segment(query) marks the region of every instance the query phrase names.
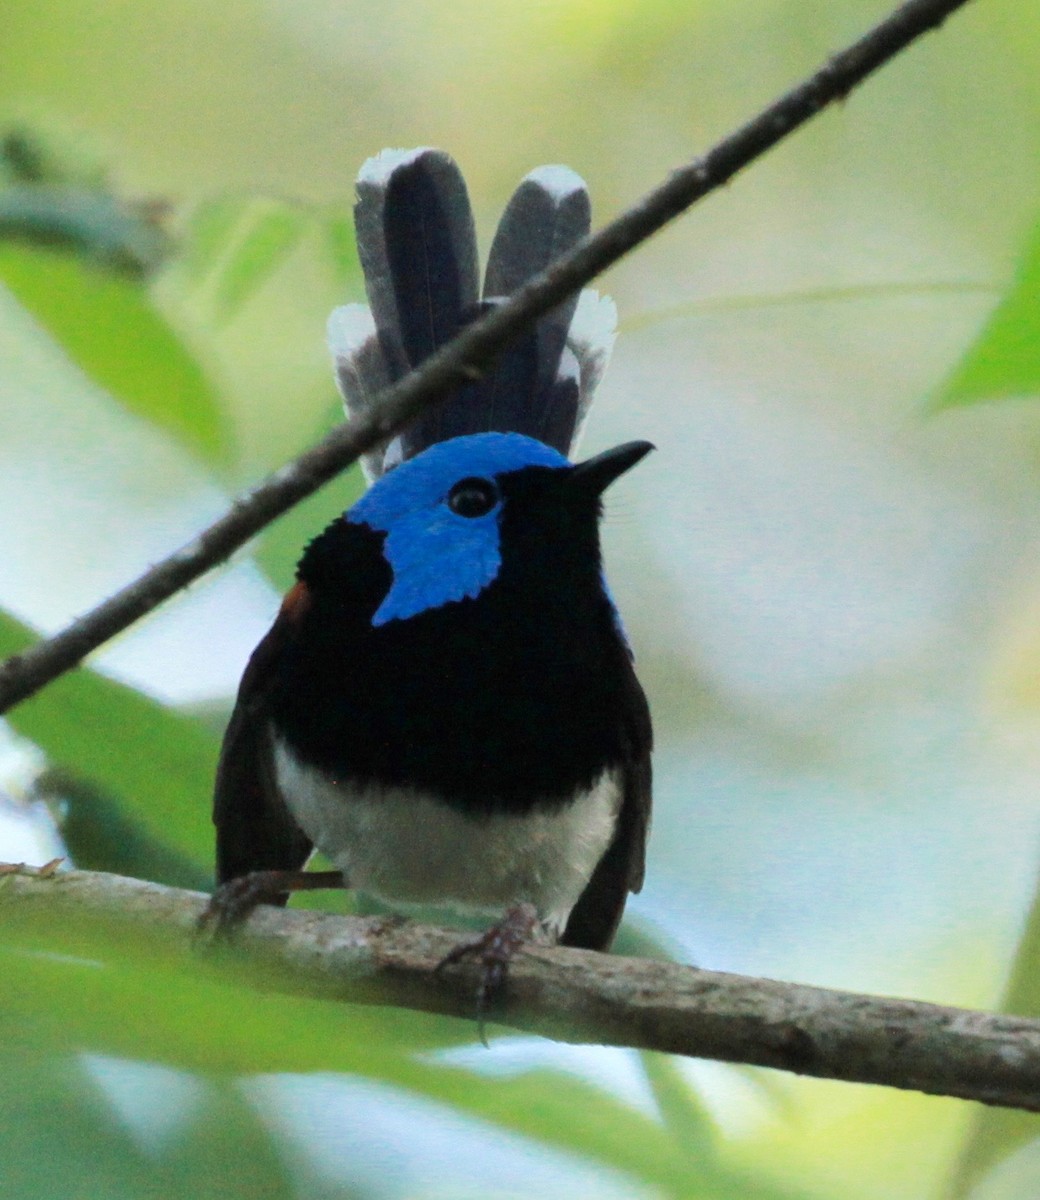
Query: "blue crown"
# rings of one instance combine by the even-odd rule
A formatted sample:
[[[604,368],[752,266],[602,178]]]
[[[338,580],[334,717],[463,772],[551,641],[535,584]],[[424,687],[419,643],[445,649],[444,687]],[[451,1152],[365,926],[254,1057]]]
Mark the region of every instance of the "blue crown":
[[[345,514],[345,520],[385,533],[384,554],[393,572],[393,584],[372,620],[374,626],[416,615],[428,609],[479,595],[497,576],[501,563],[499,524],[501,501],[480,517],[460,516],[448,507],[447,498],[453,486],[470,477],[489,479],[530,467],[560,469],[570,465],[561,453],[533,438],[513,433],[483,433],[459,437],[431,446],[421,456],[405,461],[375,482],[371,489]]]

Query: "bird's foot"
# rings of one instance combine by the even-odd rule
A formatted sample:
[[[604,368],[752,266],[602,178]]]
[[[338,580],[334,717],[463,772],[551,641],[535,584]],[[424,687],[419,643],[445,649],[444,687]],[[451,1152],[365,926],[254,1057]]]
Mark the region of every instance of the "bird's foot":
[[[509,964],[525,943],[531,941],[540,921],[533,904],[522,903],[508,909],[501,920],[487,930],[478,938],[461,943],[451,950],[436,966],[435,974],[447,967],[470,957],[478,957],[483,966],[476,996],[478,1029],[481,1042],[487,1047],[485,1020],[488,1004],[498,993],[507,978]]]
[[[196,921],[197,930],[214,938],[225,936],[244,922],[259,904],[284,904],[290,892],[331,888],[342,888],[346,886],[343,874],[337,871],[312,872],[287,870],[263,870],[237,877],[222,884],[214,891],[206,908]]]

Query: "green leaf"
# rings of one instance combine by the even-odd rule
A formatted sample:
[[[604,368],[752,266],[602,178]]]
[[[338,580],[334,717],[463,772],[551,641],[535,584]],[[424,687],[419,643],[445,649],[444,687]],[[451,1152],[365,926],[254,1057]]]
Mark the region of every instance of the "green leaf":
[[[0,1069],[6,1101],[0,1105],[0,1157],[6,1194],[44,1200],[123,1200],[142,1200],[146,1197],[189,1197],[193,1200],[289,1200],[296,1195],[261,1120],[230,1083],[210,1084],[184,1129],[154,1147],[141,1145],[119,1121],[116,1114],[79,1059],[16,1043],[0,1047]]]
[[[176,437],[187,449],[211,463],[225,462],[229,451],[227,426],[222,407],[201,366],[155,307],[143,285],[132,278],[109,271],[70,252],[0,243],[0,279],[91,379],[134,414],[144,418]]]
[[[191,288],[205,297],[210,319],[218,326],[231,321],[248,301],[276,272],[314,225],[313,214],[302,206],[268,197],[222,197],[202,204],[193,213],[185,233],[185,277]]]
[[[210,801],[219,741],[201,722],[172,710],[135,690],[84,667],[63,676],[5,715],[14,729],[37,744],[52,763],[114,798],[155,841],[201,864],[209,864],[212,853]],[[22,651],[37,639],[29,628],[0,611],[0,658]]]
[[[231,1080],[211,1081],[196,1119],[186,1134],[156,1155],[158,1169],[151,1194],[201,1200],[296,1200],[299,1194],[260,1115],[250,1106]]]
[[[157,929],[146,936],[119,923],[52,915],[13,902],[5,903],[0,879],[0,976],[0,1021],[7,1047],[32,1047],[54,1053],[80,1049],[172,1065],[211,1077],[260,1072],[337,1070],[384,1083],[446,1105],[459,1112],[627,1174],[666,1195],[717,1200],[781,1196],[773,1187],[755,1185],[708,1160],[696,1160],[657,1122],[588,1083],[556,1071],[536,1070],[509,1077],[489,1077],[415,1055],[430,1040],[423,1027],[448,1020],[414,1013],[264,992],[262,996],[233,975],[233,965],[188,959],[180,945]],[[453,1022],[474,1036],[472,1022]]]
[[[171,251],[171,241],[160,223],[151,217],[146,207],[126,204],[100,188],[64,184],[26,183],[0,188],[0,237],[15,238],[44,247],[59,245],[78,252],[82,256],[121,274],[139,279],[157,268]]]
[[[356,291],[360,295],[363,290],[363,276],[357,250],[352,217],[346,212],[335,210],[327,218],[327,241],[330,259],[344,293]]]
[[[258,200],[251,203],[248,220],[224,266],[215,295],[216,308],[221,319],[227,320],[233,317],[241,306],[274,272],[299,242],[309,224],[305,213],[275,202]]]
[[[672,1056],[651,1052],[642,1052],[640,1057],[647,1080],[663,1121],[675,1136],[677,1145],[693,1158],[703,1161],[714,1155],[714,1123]]]
[[[1020,260],[1012,283],[978,336],[952,374],[932,399],[932,407],[939,409],[997,399],[1040,395],[1040,224],[1038,224]]]
[[[244,205],[250,203],[240,197],[225,196],[203,202],[192,211],[181,239],[180,253],[175,266],[197,286],[213,271],[218,260],[224,256],[226,247],[230,245],[234,229],[240,222]]]
[[[100,789],[65,771],[50,768],[34,782],[34,795],[49,802],[57,817],[62,838],[74,863],[81,869],[109,872],[194,890],[207,890],[212,887],[213,875],[211,867],[174,850],[144,829],[140,822],[127,813],[126,806]]]

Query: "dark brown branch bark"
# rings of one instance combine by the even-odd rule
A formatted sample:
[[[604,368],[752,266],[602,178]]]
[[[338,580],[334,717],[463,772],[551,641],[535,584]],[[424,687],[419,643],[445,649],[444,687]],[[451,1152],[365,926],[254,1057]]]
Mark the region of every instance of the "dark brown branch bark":
[[[564,948],[530,948],[513,961],[504,999],[493,1019],[508,1026],[565,1041],[616,1045],[777,1068],[805,1075],[882,1085],[1040,1112],[1040,1021],[714,972],[658,961],[625,958]],[[262,963],[275,988],[294,994],[409,1007],[468,1018],[474,1016],[476,967],[463,965],[434,976],[433,968],[458,940],[458,932],[409,923],[263,908],[252,916],[235,939],[252,964]],[[41,908],[53,914],[126,922],[181,938],[187,955],[196,922],[209,897],[111,875],[78,871],[45,876],[18,869],[0,876],[0,914],[7,923]]]
[[[909,0],[873,29],[700,158],[674,171],[659,187],[529,283],[507,303],[489,313],[383,395],[370,418],[341,427],[234,502],[228,513],[188,544],[55,635],[0,665],[0,714],[80,662],[88,654],[220,562],[286,510],[309,495],[377,443],[464,380],[480,373],[522,328],[588,282],[831,103],[839,99],[923,33],[936,26],[968,0]]]

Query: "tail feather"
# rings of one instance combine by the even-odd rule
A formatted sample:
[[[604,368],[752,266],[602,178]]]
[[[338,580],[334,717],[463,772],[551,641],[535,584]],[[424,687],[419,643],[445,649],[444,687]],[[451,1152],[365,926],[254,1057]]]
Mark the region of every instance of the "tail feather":
[[[471,309],[477,300],[478,284],[475,232],[465,183],[455,162],[440,150],[424,148],[410,151],[384,151],[366,162],[358,176],[355,228],[368,299],[392,378],[397,378],[416,366],[456,333],[463,313]]]
[[[587,188],[576,173],[564,166],[544,166],[536,169],[523,180],[505,209],[494,238],[486,270],[484,292],[486,297],[508,296],[587,236],[591,226],[591,208]],[[554,381],[578,300],[576,293],[538,321],[538,389],[548,388]]]
[[[358,178],[355,223],[371,316],[366,325],[354,304],[334,311],[328,327],[339,386],[351,416],[364,412],[375,393],[413,369],[489,306],[502,301],[588,234],[590,226],[590,201],[583,181],[565,166],[539,167],[522,181],[503,214],[490,252],[482,302],[478,298],[477,253],[472,214],[463,176],[451,158],[440,151],[424,148],[410,151],[385,151],[366,162]],[[606,364],[613,338],[614,305],[587,291],[562,303],[516,339],[482,380],[464,387],[365,458],[365,471],[373,480],[399,462],[446,438],[490,430],[525,433],[569,454]],[[589,307],[598,314],[590,326]]]
[[[330,315],[327,326],[327,339],[333,358],[336,382],[345,404],[348,418],[355,419],[367,413],[374,398],[394,381],[389,368],[384,342],[379,338],[371,310],[360,303],[337,307]],[[388,449],[392,444],[399,444],[399,438],[382,441],[362,457],[362,467],[371,482],[391,467]]]

